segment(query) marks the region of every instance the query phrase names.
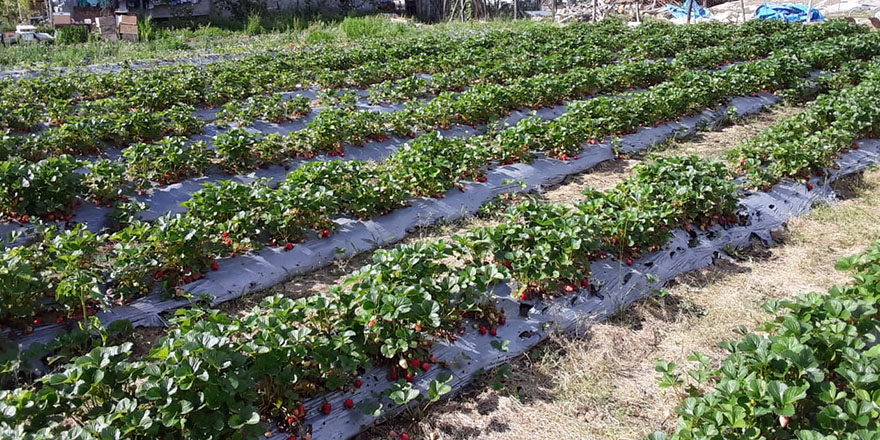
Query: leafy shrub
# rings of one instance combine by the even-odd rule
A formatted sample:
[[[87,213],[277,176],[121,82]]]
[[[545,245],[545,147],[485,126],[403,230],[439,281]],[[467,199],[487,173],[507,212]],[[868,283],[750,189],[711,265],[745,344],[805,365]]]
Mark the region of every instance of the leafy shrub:
[[[56,29],[57,34],[55,39],[55,43],[65,45],[83,43],[87,42],[89,38],[89,31],[87,26],[68,26],[62,27]]]
[[[880,345],[876,345],[877,332],[880,327],[880,313],[877,308],[880,273],[880,241],[863,254],[841,260],[837,268],[854,271],[854,284],[832,287],[827,294],[812,293],[789,300],[773,300],[764,307],[777,316],[740,340],[721,344],[730,354],[719,368],[711,368],[705,355],[697,353],[690,357],[697,364],[687,372],[700,386],[687,386],[688,396],[677,409],[680,421],[670,439],[733,439],[750,438],[820,440],[833,439],[877,439],[880,432],[880,385],[876,377],[880,367]],[[656,368],[661,375],[661,386],[681,388],[685,383],[676,365],[660,361]],[[654,440],[667,439],[666,435],[658,432],[649,437]],[[707,385],[713,385],[711,390],[703,391]]]

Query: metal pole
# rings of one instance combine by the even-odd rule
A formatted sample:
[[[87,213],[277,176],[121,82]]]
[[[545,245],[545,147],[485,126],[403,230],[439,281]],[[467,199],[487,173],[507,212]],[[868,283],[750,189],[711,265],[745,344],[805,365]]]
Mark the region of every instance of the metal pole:
[[[806,22],[809,23],[811,22],[811,13],[813,2],[813,0],[809,0],[807,12]]]
[[[517,19],[519,14],[518,13],[518,6],[519,0],[514,0],[514,19]]]
[[[694,2],[696,0],[685,0],[690,2],[688,5],[687,24],[689,24],[691,23],[692,13]]]

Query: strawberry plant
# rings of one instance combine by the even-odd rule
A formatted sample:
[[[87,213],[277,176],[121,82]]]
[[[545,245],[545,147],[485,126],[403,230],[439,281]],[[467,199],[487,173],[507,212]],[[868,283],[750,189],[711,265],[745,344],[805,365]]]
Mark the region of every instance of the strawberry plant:
[[[308,188],[323,187],[332,193],[337,203],[337,210],[361,218],[367,218],[375,214],[383,214],[404,205],[410,195],[392,175],[383,166],[368,162],[354,161],[331,161],[329,162],[312,162],[306,164],[287,176],[286,184],[294,188],[302,188],[308,193]]]
[[[128,180],[125,176],[125,167],[123,164],[105,159],[88,163],[86,167],[87,172],[84,177],[82,182],[89,199],[93,200],[98,203],[105,204],[125,197]]]
[[[832,287],[826,295],[813,293],[788,300],[774,300],[764,307],[776,317],[739,340],[721,344],[730,354],[717,369],[710,367],[705,356],[698,353],[690,358],[699,363],[687,373],[700,382],[700,387],[688,386],[689,394],[678,407],[679,421],[671,439],[763,437],[777,439],[875,438],[880,426],[878,396],[880,389],[872,374],[880,365],[874,343],[877,326],[876,291],[880,265],[878,259],[880,245],[875,244],[866,253],[841,261],[838,267],[855,271],[853,284]],[[661,386],[681,388],[685,385],[678,368],[661,361],[656,368],[661,374]],[[667,439],[666,433],[656,432],[650,438],[656,440]]]
[[[201,141],[190,143],[185,137],[169,137],[151,144],[140,143],[135,144],[123,151],[128,176],[138,179],[157,182],[164,185],[177,182],[187,177],[200,175],[206,171],[210,165],[211,156],[206,148],[206,144]]]
[[[57,213],[70,213],[74,210],[77,194],[83,193],[83,175],[77,172],[80,163],[67,155],[44,159],[38,162],[29,162],[16,156],[0,163],[0,211],[14,218],[21,215],[45,215]]]
[[[216,154],[220,161],[221,165],[227,172],[236,173],[254,168],[260,159],[252,152],[253,146],[260,141],[260,134],[239,128],[234,128],[222,134],[217,135],[214,139],[214,145]]]
[[[280,123],[297,119],[311,112],[310,100],[303,96],[299,95],[286,99],[279,94],[259,95],[250,97],[244,101],[234,101],[226,104],[218,114],[218,121],[228,123],[233,122],[241,126],[247,126],[256,118],[275,123]]]
[[[461,138],[443,138],[436,132],[421,137],[403,147],[392,157],[387,160],[391,175],[415,196],[436,196],[442,194],[461,179],[472,179],[482,174],[482,167],[488,154],[482,149],[471,145]]]

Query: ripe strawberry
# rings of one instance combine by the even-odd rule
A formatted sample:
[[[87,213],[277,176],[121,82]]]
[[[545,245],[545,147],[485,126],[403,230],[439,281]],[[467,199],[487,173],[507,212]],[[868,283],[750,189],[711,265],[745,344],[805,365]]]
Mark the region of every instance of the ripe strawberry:
[[[685,224],[685,229],[687,232],[691,232],[692,228],[693,227],[689,224],[687,224],[686,226]]]
[[[521,300],[528,300],[529,298],[528,293],[524,292],[520,295]]]
[[[414,380],[414,375],[412,374],[406,374],[405,378],[407,382],[408,382],[412,383]]]
[[[64,322],[64,317],[60,316],[56,318],[56,323],[60,324],[60,323]]]
[[[294,246],[293,243],[288,242],[285,246],[285,250],[288,251],[292,250]]]
[[[359,379],[357,379],[354,383],[355,388],[361,388],[362,384],[362,381]]]
[[[298,437],[295,435],[292,435],[288,436],[287,440],[298,440]]]
[[[164,273],[161,271],[157,271],[155,275],[155,279],[160,279],[164,277]]]
[[[330,403],[328,402],[326,402],[322,405],[321,410],[325,415],[329,415],[331,413],[332,407]]]
[[[354,403],[352,399],[350,398],[344,402],[344,404],[345,408],[350,409],[351,409],[354,407]]]
[[[212,262],[211,266],[212,270],[216,271],[219,270],[219,265],[217,261],[216,260]]]
[[[807,183],[806,187],[808,191],[811,191],[813,188],[813,184],[811,183]]]
[[[286,420],[288,425],[293,425],[296,421],[296,417],[292,416],[289,416]]]
[[[400,439],[403,440],[410,440],[410,435],[404,432],[402,434],[401,432]]]
[[[325,238],[329,237],[330,236],[330,232],[329,229],[324,229],[322,232],[322,237]]]
[[[489,334],[492,336],[497,336],[497,328],[494,327],[489,330]]]
[[[589,288],[589,280],[587,279],[583,279],[581,282],[581,287],[585,289],[588,288]]]
[[[438,361],[438,359],[436,355],[431,355],[430,360],[430,362],[436,364]]]
[[[389,376],[389,380],[393,381],[397,381],[399,378],[399,376],[397,372],[396,371],[392,371],[392,372]]]
[[[506,317],[503,315],[499,317],[498,322],[499,325],[505,325],[506,323]]]
[[[426,372],[430,370],[430,365],[428,362],[424,362],[421,364],[421,368]]]
[[[269,243],[269,245],[273,247],[277,245],[277,243],[275,239],[272,239]]]
[[[632,266],[633,265],[633,261],[632,259],[628,259],[627,258],[626,263],[628,266]]]
[[[483,335],[487,334],[488,330],[485,326],[481,326],[479,329],[479,333],[482,335]]]
[[[33,325],[36,326],[38,326],[42,324],[42,321],[39,319],[34,319],[33,321]]]

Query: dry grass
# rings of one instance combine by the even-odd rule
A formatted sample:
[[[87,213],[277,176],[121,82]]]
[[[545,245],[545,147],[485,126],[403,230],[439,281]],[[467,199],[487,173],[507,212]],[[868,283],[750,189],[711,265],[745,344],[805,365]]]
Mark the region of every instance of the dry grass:
[[[397,419],[366,434],[361,438],[384,438],[390,429],[409,432],[415,438],[438,439],[641,439],[655,429],[674,429],[676,401],[657,386],[654,363],[658,358],[686,365],[688,355],[695,350],[703,352],[716,362],[726,356],[717,343],[737,337],[737,327],[752,328],[767,317],[760,307],[768,299],[822,290],[847,280],[847,275],[833,270],[836,259],[861,251],[880,235],[880,224],[875,220],[880,210],[880,171],[874,170],[842,190],[854,196],[835,205],[818,207],[809,217],[793,219],[786,230],[778,235],[784,245],[769,249],[759,247],[740,253],[735,261],[720,261],[713,267],[680,277],[669,287],[667,295],[638,303],[606,323],[595,325],[584,339],[550,341],[514,363],[512,376],[501,380],[506,388],[497,392],[489,386],[498,377],[486,377],[460,397],[432,408],[426,415]]]
[[[726,125],[717,130],[705,131],[700,131],[685,140],[672,139],[659,148],[652,149],[660,156],[681,155],[696,155],[703,158],[719,158],[727,151],[736,146],[745,139],[756,135],[774,123],[803,111],[803,107],[798,107],[787,105],[779,105],[753,115],[734,119],[731,124]]]

